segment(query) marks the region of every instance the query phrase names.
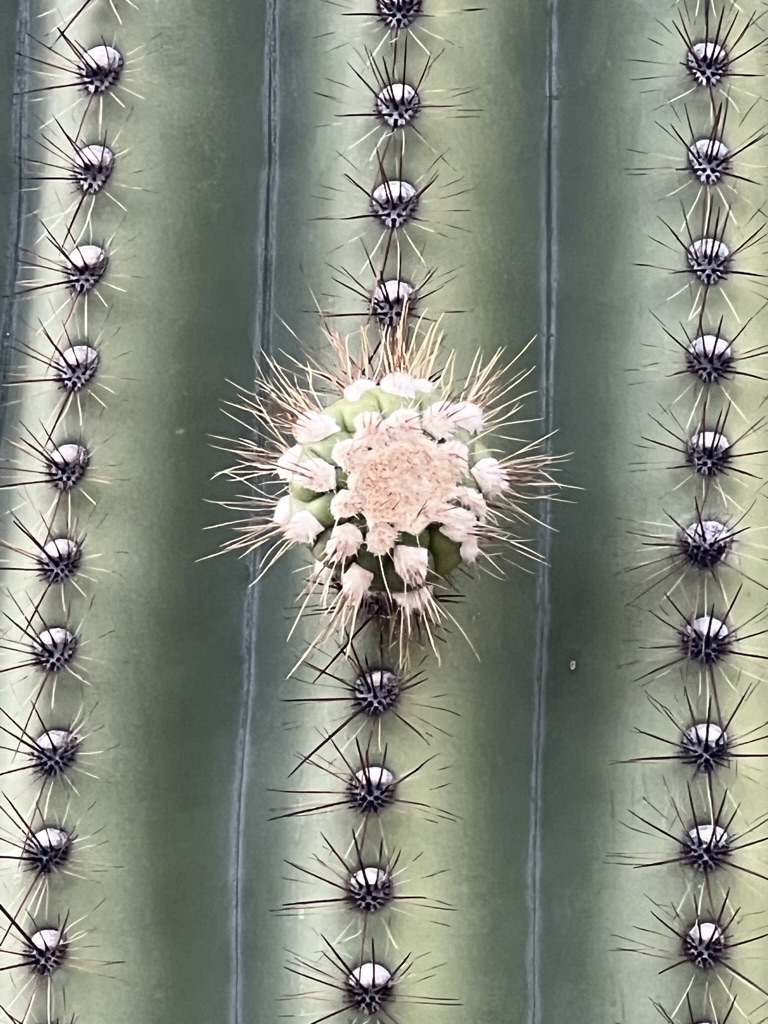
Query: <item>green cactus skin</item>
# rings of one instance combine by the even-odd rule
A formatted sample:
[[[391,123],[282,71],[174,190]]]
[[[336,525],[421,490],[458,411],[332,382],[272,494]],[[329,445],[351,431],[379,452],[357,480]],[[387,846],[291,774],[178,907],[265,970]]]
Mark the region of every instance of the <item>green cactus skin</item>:
[[[89,686],[65,683],[56,688],[55,720],[64,720],[83,706],[93,733],[87,767],[95,775],[77,777],[78,794],[65,791],[53,801],[86,838],[74,876],[54,881],[47,901],[51,914],[86,915],[80,956],[98,962],[81,970],[64,968],[65,1003],[56,980],[51,1012],[80,1020],[215,1019],[228,1011],[232,965],[232,791],[242,692],[241,601],[248,575],[238,563],[195,564],[211,547],[203,528],[217,518],[202,496],[218,497],[208,480],[222,465],[206,443],[218,424],[218,381],[249,374],[248,340],[253,332],[260,210],[252,169],[262,166],[261,88],[264,15],[259,5],[234,2],[223,11],[181,4],[119,3],[122,27],[100,0],[71,27],[75,38],[112,39],[136,53],[132,87],[145,98],[104,106],[104,126],[120,135],[115,191],[126,213],[99,195],[93,212],[95,231],[114,237],[113,279],[125,292],[104,291],[110,315],[95,300],[88,310],[94,332],[103,324],[103,371],[114,394],[104,394],[106,410],[86,402],[82,432],[95,449],[92,477],[86,488],[98,504],[85,521],[95,583],[85,583],[85,598],[72,593],[71,622],[81,623]],[[6,440],[18,437],[19,423],[35,424],[46,412],[46,389],[30,385],[10,412]],[[63,90],[44,94],[40,102],[21,97],[29,132],[73,100]],[[23,342],[50,305],[41,293],[15,303],[17,337]],[[30,693],[30,676],[5,682],[2,707],[18,720]],[[60,182],[27,201],[46,223],[56,219],[64,189]],[[0,901],[16,907],[22,890],[17,868],[3,861]],[[26,810],[36,792],[28,779],[4,777],[2,791]],[[0,1003],[17,1013],[19,980],[3,973]],[[7,574],[1,608],[17,616],[5,592],[18,599],[26,588]],[[34,19],[48,5],[35,3],[29,13],[38,37],[53,26],[50,19]],[[25,245],[40,232],[30,218]],[[19,540],[9,521],[2,538]],[[46,1019],[44,1002],[34,1020]]]

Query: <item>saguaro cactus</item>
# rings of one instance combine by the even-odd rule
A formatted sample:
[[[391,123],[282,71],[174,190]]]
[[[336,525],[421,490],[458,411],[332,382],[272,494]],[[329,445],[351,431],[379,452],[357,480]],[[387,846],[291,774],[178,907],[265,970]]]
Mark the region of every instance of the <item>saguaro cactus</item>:
[[[451,0],[267,0],[214,7],[122,0],[28,1],[19,12],[18,81],[0,128],[20,188],[7,191],[12,259],[7,298],[0,538],[3,559],[2,824],[0,1004],[16,1022],[104,1017],[267,1020],[279,1014],[312,1021],[561,1020],[721,1024],[764,1017],[764,740],[763,359],[765,17],[728,0],[654,0],[646,5],[474,4]]]

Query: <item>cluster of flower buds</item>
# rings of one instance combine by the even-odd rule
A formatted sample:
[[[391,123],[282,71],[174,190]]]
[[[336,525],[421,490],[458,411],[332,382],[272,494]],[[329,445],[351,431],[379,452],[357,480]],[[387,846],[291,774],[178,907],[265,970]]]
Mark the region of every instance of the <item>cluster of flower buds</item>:
[[[277,457],[276,471],[289,489],[277,502],[273,518],[283,538],[292,543],[311,546],[316,562],[315,577],[323,582],[338,582],[344,602],[356,606],[376,592],[388,594],[396,604],[415,614],[428,610],[432,600],[431,585],[449,576],[461,563],[475,563],[480,555],[479,539],[489,523],[490,504],[508,488],[508,472],[481,441],[485,425],[483,409],[477,403],[441,396],[434,381],[401,371],[388,373],[377,381],[361,377],[344,387],[343,398],[321,409],[302,411],[293,427],[294,444]]]
[[[492,445],[514,424],[526,396],[515,392],[530,373],[503,362],[504,351],[474,359],[460,387],[456,386],[454,357],[443,360],[442,336],[437,323],[423,330],[421,321],[415,328],[342,337],[332,330],[326,334],[336,358],[333,371],[311,364],[290,373],[274,362],[257,378],[255,394],[241,389],[241,401],[229,403],[239,424],[243,412],[256,421],[256,434],[226,447],[239,459],[226,473],[249,488],[240,500],[224,504],[248,515],[231,523],[236,535],[223,549],[252,551],[270,544],[262,572],[293,546],[307,546],[314,560],[309,589],[323,594],[323,607],[332,612],[326,626],[348,632],[361,608],[388,616],[408,634],[414,624],[429,632],[447,616],[446,601],[455,590],[454,572],[481,563],[491,566],[506,552],[536,558],[536,553],[513,525],[537,523],[535,503],[557,489],[550,471],[562,460],[543,449],[543,438],[520,443],[515,451],[501,455]]]

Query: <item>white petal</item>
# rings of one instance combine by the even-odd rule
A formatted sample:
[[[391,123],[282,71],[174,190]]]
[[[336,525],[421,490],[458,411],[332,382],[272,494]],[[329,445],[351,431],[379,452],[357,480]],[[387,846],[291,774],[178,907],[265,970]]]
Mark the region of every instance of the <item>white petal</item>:
[[[367,436],[375,432],[379,427],[382,421],[382,414],[377,411],[365,411],[354,418],[353,423],[355,429],[354,438],[357,439]]]
[[[349,603],[359,605],[368,595],[374,578],[373,573],[363,568],[358,563],[353,563],[341,574],[341,591]]]
[[[508,486],[508,474],[497,459],[488,457],[479,460],[471,470],[472,475],[486,498],[490,500],[499,496]]]
[[[452,437],[455,431],[455,425],[446,408],[452,404],[446,401],[441,401],[432,405],[422,413],[422,426],[425,431],[437,440],[444,440]]]
[[[342,489],[332,498],[330,508],[331,513],[336,520],[353,517],[359,509],[352,493],[347,489]]]
[[[460,544],[465,542],[476,533],[477,519],[470,510],[459,507],[454,507],[447,510],[440,518],[440,532],[449,539]]]
[[[476,536],[471,536],[461,544],[460,553],[462,560],[467,563],[475,563],[480,555],[480,549]]]
[[[386,523],[377,523],[369,528],[366,537],[366,546],[369,552],[376,556],[383,556],[392,552],[396,541],[398,532],[396,528],[390,524]]]
[[[293,543],[302,544],[312,544],[324,528],[322,523],[308,510],[304,509],[294,513],[283,528],[284,537]]]
[[[423,586],[409,589],[403,592],[396,592],[391,595],[407,619],[412,615],[426,615],[435,619],[435,602],[430,586]]]
[[[394,372],[384,376],[380,382],[380,387],[385,393],[405,398],[414,398],[416,394],[415,380],[411,375],[404,372]]]
[[[325,547],[325,555],[328,560],[333,562],[344,561],[356,554],[363,542],[363,536],[360,530],[353,524],[339,524],[333,528],[331,537]]]
[[[336,420],[329,414],[317,411],[307,411],[300,414],[297,418],[293,433],[296,441],[303,445],[319,442],[338,432],[340,428]]]
[[[276,474],[283,480],[289,483],[293,481],[296,470],[303,456],[303,450],[302,446],[297,444],[291,447],[278,458],[276,465]]]
[[[331,455],[332,461],[344,471],[347,472],[349,468],[348,461],[347,462],[349,452],[354,444],[353,439],[346,439],[336,443],[333,448]]]
[[[295,445],[281,456],[277,463],[277,474],[284,480],[290,483],[299,485],[317,493],[323,493],[336,488],[336,473],[335,466],[323,459],[306,456],[301,445]]]
[[[396,545],[394,549],[393,560],[395,570],[400,577],[407,586],[419,586],[425,583],[428,569],[428,552],[427,548],[402,545]]]
[[[406,407],[402,407],[395,410],[383,421],[382,426],[384,429],[399,428],[406,428],[421,431],[421,416],[418,410]]]
[[[272,519],[274,523],[282,527],[286,525],[291,517],[292,513],[292,502],[290,496],[286,495],[278,500],[275,506]]]
[[[423,414],[424,424],[424,429],[435,437],[441,439],[453,436],[456,429],[461,428],[473,434],[481,430],[484,424],[482,408],[474,403],[453,401],[445,399],[430,405]]]
[[[463,461],[468,461],[469,453],[468,446],[462,442],[457,440],[450,440],[445,442],[445,444],[441,446],[442,451],[451,453]]]
[[[334,465],[319,458],[311,458],[305,460],[296,471],[295,480],[308,489],[316,493],[324,493],[336,489],[336,469]]]
[[[462,506],[470,510],[482,524],[487,516],[488,507],[486,501],[480,492],[470,487],[459,487],[456,492],[456,497]]]
[[[360,378],[345,387],[343,393],[345,399],[349,401],[357,401],[366,392],[378,386],[374,382],[364,378]]]
[[[451,417],[455,425],[473,434],[477,433],[483,429],[484,425],[484,415],[482,407],[473,402],[455,402],[451,411]]]

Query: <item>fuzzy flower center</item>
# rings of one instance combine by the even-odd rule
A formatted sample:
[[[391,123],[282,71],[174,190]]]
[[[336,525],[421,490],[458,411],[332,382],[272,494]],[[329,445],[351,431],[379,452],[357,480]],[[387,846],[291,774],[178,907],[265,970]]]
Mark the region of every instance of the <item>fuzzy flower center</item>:
[[[436,518],[433,512],[448,506],[466,470],[466,465],[456,452],[444,448],[419,430],[405,425],[372,431],[352,443],[347,456],[348,474],[347,486],[351,500],[370,526],[380,523],[388,524],[401,533],[417,533]]]

